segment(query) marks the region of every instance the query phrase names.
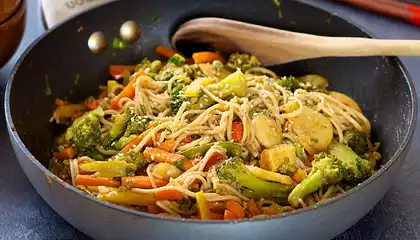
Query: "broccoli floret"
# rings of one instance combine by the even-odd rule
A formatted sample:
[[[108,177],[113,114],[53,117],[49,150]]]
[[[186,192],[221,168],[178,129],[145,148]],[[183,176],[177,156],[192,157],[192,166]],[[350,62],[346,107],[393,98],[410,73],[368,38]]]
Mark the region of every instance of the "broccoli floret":
[[[349,130],[344,132],[344,143],[348,146],[355,152],[359,155],[363,155],[369,152],[369,139],[367,135],[361,132],[359,132],[355,130]]]
[[[291,76],[287,77],[284,76],[277,80],[277,83],[281,86],[290,90],[293,92],[297,89],[302,88],[303,88],[301,84],[295,77]]]
[[[170,102],[170,104],[172,111],[175,115],[177,113],[182,104],[186,99],[184,95],[183,94],[184,84],[178,83],[172,88]]]
[[[128,153],[119,155],[116,159],[119,160],[123,160],[127,162],[128,163],[135,164],[137,167],[137,172],[144,172],[146,169],[149,162],[148,160],[144,158],[143,154],[139,152],[137,153],[134,151],[129,151]]]
[[[261,65],[258,59],[254,56],[248,54],[244,54],[234,53],[229,56],[229,59],[227,63],[226,62],[226,67],[234,71],[238,68],[242,70],[244,72],[254,67],[258,67]]]
[[[303,199],[307,196],[316,191],[321,187],[341,182],[353,185],[361,182],[372,175],[372,170],[369,161],[361,158],[348,147],[337,142],[332,142],[328,149],[328,153],[323,152],[316,155],[314,157],[312,169],[308,177],[299,184],[291,193],[288,198],[289,203],[294,207],[299,207],[299,199]]]
[[[91,156],[96,152],[95,145],[101,145],[101,127],[100,120],[104,115],[103,109],[100,107],[96,108],[96,109],[86,113],[81,117],[75,120],[71,126],[67,130],[65,134],[65,140],[75,145],[76,149],[79,154],[83,154]]]
[[[270,198],[278,201],[282,201],[286,200],[288,195],[294,187],[294,185],[288,185],[261,180],[252,174],[249,169],[245,166],[240,158],[235,157],[224,161],[218,166],[216,170],[218,178],[222,181],[226,182],[235,187],[239,190],[246,196],[256,199],[265,198]]]
[[[135,113],[133,109],[129,109],[124,113],[125,115],[126,123],[126,127],[123,137],[128,137],[132,135],[137,135],[145,131],[148,127],[150,120],[147,116],[140,116]]]
[[[193,79],[197,79],[196,78],[205,76],[198,65],[197,64],[189,65],[185,64],[181,66],[178,66],[172,63],[168,63],[166,66],[161,69],[159,73],[156,77],[156,80],[161,81],[166,81],[170,80],[173,76],[182,76],[189,77]]]
[[[171,63],[176,65],[178,66],[182,66],[185,62],[185,58],[182,56],[178,54],[174,54],[168,61],[168,65],[169,64]]]
[[[159,72],[162,68],[162,66],[161,61],[157,60],[151,62],[146,58],[144,58],[136,67],[135,69],[136,71],[141,70],[145,71],[148,67],[149,69],[149,73],[153,73],[155,74],[159,73]]]

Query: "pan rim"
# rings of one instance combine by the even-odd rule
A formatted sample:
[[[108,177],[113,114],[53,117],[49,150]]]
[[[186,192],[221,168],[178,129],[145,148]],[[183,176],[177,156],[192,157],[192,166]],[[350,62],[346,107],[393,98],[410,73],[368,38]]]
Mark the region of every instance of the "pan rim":
[[[34,41],[27,47],[13,67],[5,90],[4,107],[7,128],[10,137],[28,159],[44,173],[46,177],[53,179],[56,183],[67,189],[75,192],[85,198],[96,202],[106,207],[136,216],[143,217],[151,219],[182,223],[209,224],[238,224],[250,222],[257,222],[282,219],[288,217],[299,215],[309,211],[318,210],[322,209],[340,200],[357,192],[375,181],[392,167],[398,160],[403,152],[406,150],[410,143],[415,131],[417,120],[418,105],[417,96],[413,80],[405,66],[398,57],[385,57],[395,62],[405,78],[408,85],[411,101],[411,108],[412,116],[410,120],[407,134],[405,135],[402,143],[386,163],[372,176],[340,196],[329,199],[322,204],[300,209],[294,211],[259,219],[255,219],[251,218],[237,221],[213,220],[202,220],[175,218],[146,213],[130,209],[103,201],[93,197],[59,179],[42,164],[29,150],[25,145],[15,129],[11,113],[10,98],[11,91],[14,79],[16,74],[26,57],[36,45],[52,32],[64,24],[93,9],[99,8],[105,5],[114,3],[119,1],[110,1],[87,9],[76,15],[61,22],[45,32]],[[374,38],[374,35],[370,33],[364,28],[340,16],[334,16],[354,26],[369,37]],[[316,7],[310,4],[298,1],[294,1],[296,2],[325,13],[330,13],[321,7]]]

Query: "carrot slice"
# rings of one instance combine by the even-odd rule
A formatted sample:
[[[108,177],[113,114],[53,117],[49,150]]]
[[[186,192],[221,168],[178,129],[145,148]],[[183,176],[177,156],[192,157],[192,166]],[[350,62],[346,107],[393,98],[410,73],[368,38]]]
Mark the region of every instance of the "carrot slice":
[[[291,178],[298,183],[302,182],[307,176],[307,172],[305,170],[298,168],[293,174]]]
[[[63,160],[70,159],[72,159],[75,155],[75,151],[73,147],[67,147],[58,152],[54,152],[53,154],[55,158]]]
[[[173,189],[169,189],[167,190],[163,190],[155,193],[155,196],[156,200],[169,200],[173,201],[180,200],[184,198],[184,194],[183,193],[178,191],[178,190]]]
[[[143,154],[146,159],[151,161],[158,162],[164,162],[172,164],[185,171],[191,168],[193,163],[189,160],[185,158],[185,156],[179,154],[171,153],[167,151],[157,148],[153,148],[149,147],[144,150]]]
[[[112,179],[110,178],[100,177],[96,177],[88,175],[77,175],[76,178],[75,183],[76,185],[93,186],[101,186],[118,187],[120,186],[120,182]]]
[[[238,219],[236,215],[231,211],[227,209],[225,209],[224,213],[223,220],[233,220]]]
[[[150,128],[142,133],[136,138],[124,147],[121,151],[122,153],[126,153],[129,152],[130,149],[134,147],[132,146],[138,145],[151,130]],[[150,139],[145,145],[147,146],[152,144],[152,139]]]
[[[242,139],[243,135],[243,131],[244,131],[242,122],[233,122],[232,125],[232,140],[236,142],[240,142]]]
[[[222,62],[224,62],[224,59],[219,53],[215,52],[197,52],[192,55],[192,57],[194,61],[194,63],[210,63],[216,60],[218,60]]]
[[[252,216],[256,216],[261,214],[261,210],[260,209],[257,205],[255,200],[253,199],[252,199],[247,202],[247,209],[248,213]]]
[[[151,189],[153,188],[149,178],[148,176],[133,176],[131,177],[121,177],[121,185],[130,188],[134,188]],[[166,186],[169,182],[165,180],[155,178],[156,185],[159,187]]]
[[[237,202],[233,200],[230,200],[226,201],[226,209],[229,210],[235,214],[238,219],[241,219],[245,218],[245,212],[242,206]]]
[[[164,150],[168,152],[173,152],[173,150],[175,146],[175,144],[176,144],[174,140],[170,139],[171,140],[165,140],[164,142],[160,143],[158,143],[157,147],[160,149]]]
[[[112,99],[110,106],[110,108],[114,110],[118,110],[119,108],[118,104],[120,99],[124,97],[131,98],[133,98],[135,94],[135,88],[133,85],[135,84],[136,80],[137,79],[132,79],[126,87],[116,96]]]
[[[160,46],[157,46],[155,50],[158,55],[159,53],[159,55],[168,59],[170,58],[177,53],[176,51],[170,48],[168,48],[162,45],[158,45]]]

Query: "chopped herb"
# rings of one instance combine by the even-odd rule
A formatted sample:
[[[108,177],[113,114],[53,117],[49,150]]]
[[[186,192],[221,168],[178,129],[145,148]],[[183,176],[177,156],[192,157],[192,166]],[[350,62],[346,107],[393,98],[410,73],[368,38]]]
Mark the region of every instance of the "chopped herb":
[[[146,113],[146,108],[144,104],[139,104],[140,110],[143,112],[141,113]]]
[[[115,57],[116,55],[116,53],[112,53],[112,56]]]
[[[49,79],[48,75],[45,75],[45,83],[46,85],[45,90],[45,94],[46,96],[50,96],[52,93],[51,88],[49,84]]]
[[[293,144],[295,148],[297,153],[299,154],[303,154],[305,153],[305,149],[299,144],[297,143],[295,143]]]
[[[117,38],[115,38],[114,37],[113,42],[112,44],[114,49],[122,49],[120,50],[127,48],[127,43],[124,41]]]
[[[278,0],[272,0],[278,11],[278,15],[281,19],[282,15],[282,12],[280,4],[280,1]]]
[[[80,81],[80,75],[78,72],[75,77],[74,84],[77,85]]]
[[[74,92],[74,90],[72,89],[71,90],[70,88],[69,93],[71,96]]]
[[[155,13],[152,13],[151,17],[153,22],[157,22],[159,20],[159,16]]]
[[[320,141],[316,138],[310,137],[310,143],[317,143]]]

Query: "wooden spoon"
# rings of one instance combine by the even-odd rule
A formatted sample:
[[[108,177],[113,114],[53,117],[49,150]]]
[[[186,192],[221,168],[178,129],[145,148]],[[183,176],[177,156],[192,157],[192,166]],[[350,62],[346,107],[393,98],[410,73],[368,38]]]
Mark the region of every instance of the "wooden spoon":
[[[172,44],[178,49],[181,43],[190,42],[207,44],[220,51],[229,53],[234,52],[246,52],[254,55],[260,60],[263,65],[271,65],[289,62],[297,60],[324,57],[375,56],[420,56],[420,40],[391,40],[375,39],[352,37],[327,37],[294,32],[271,28],[242,22],[219,18],[199,18],[188,21],[181,25],[172,38]]]

